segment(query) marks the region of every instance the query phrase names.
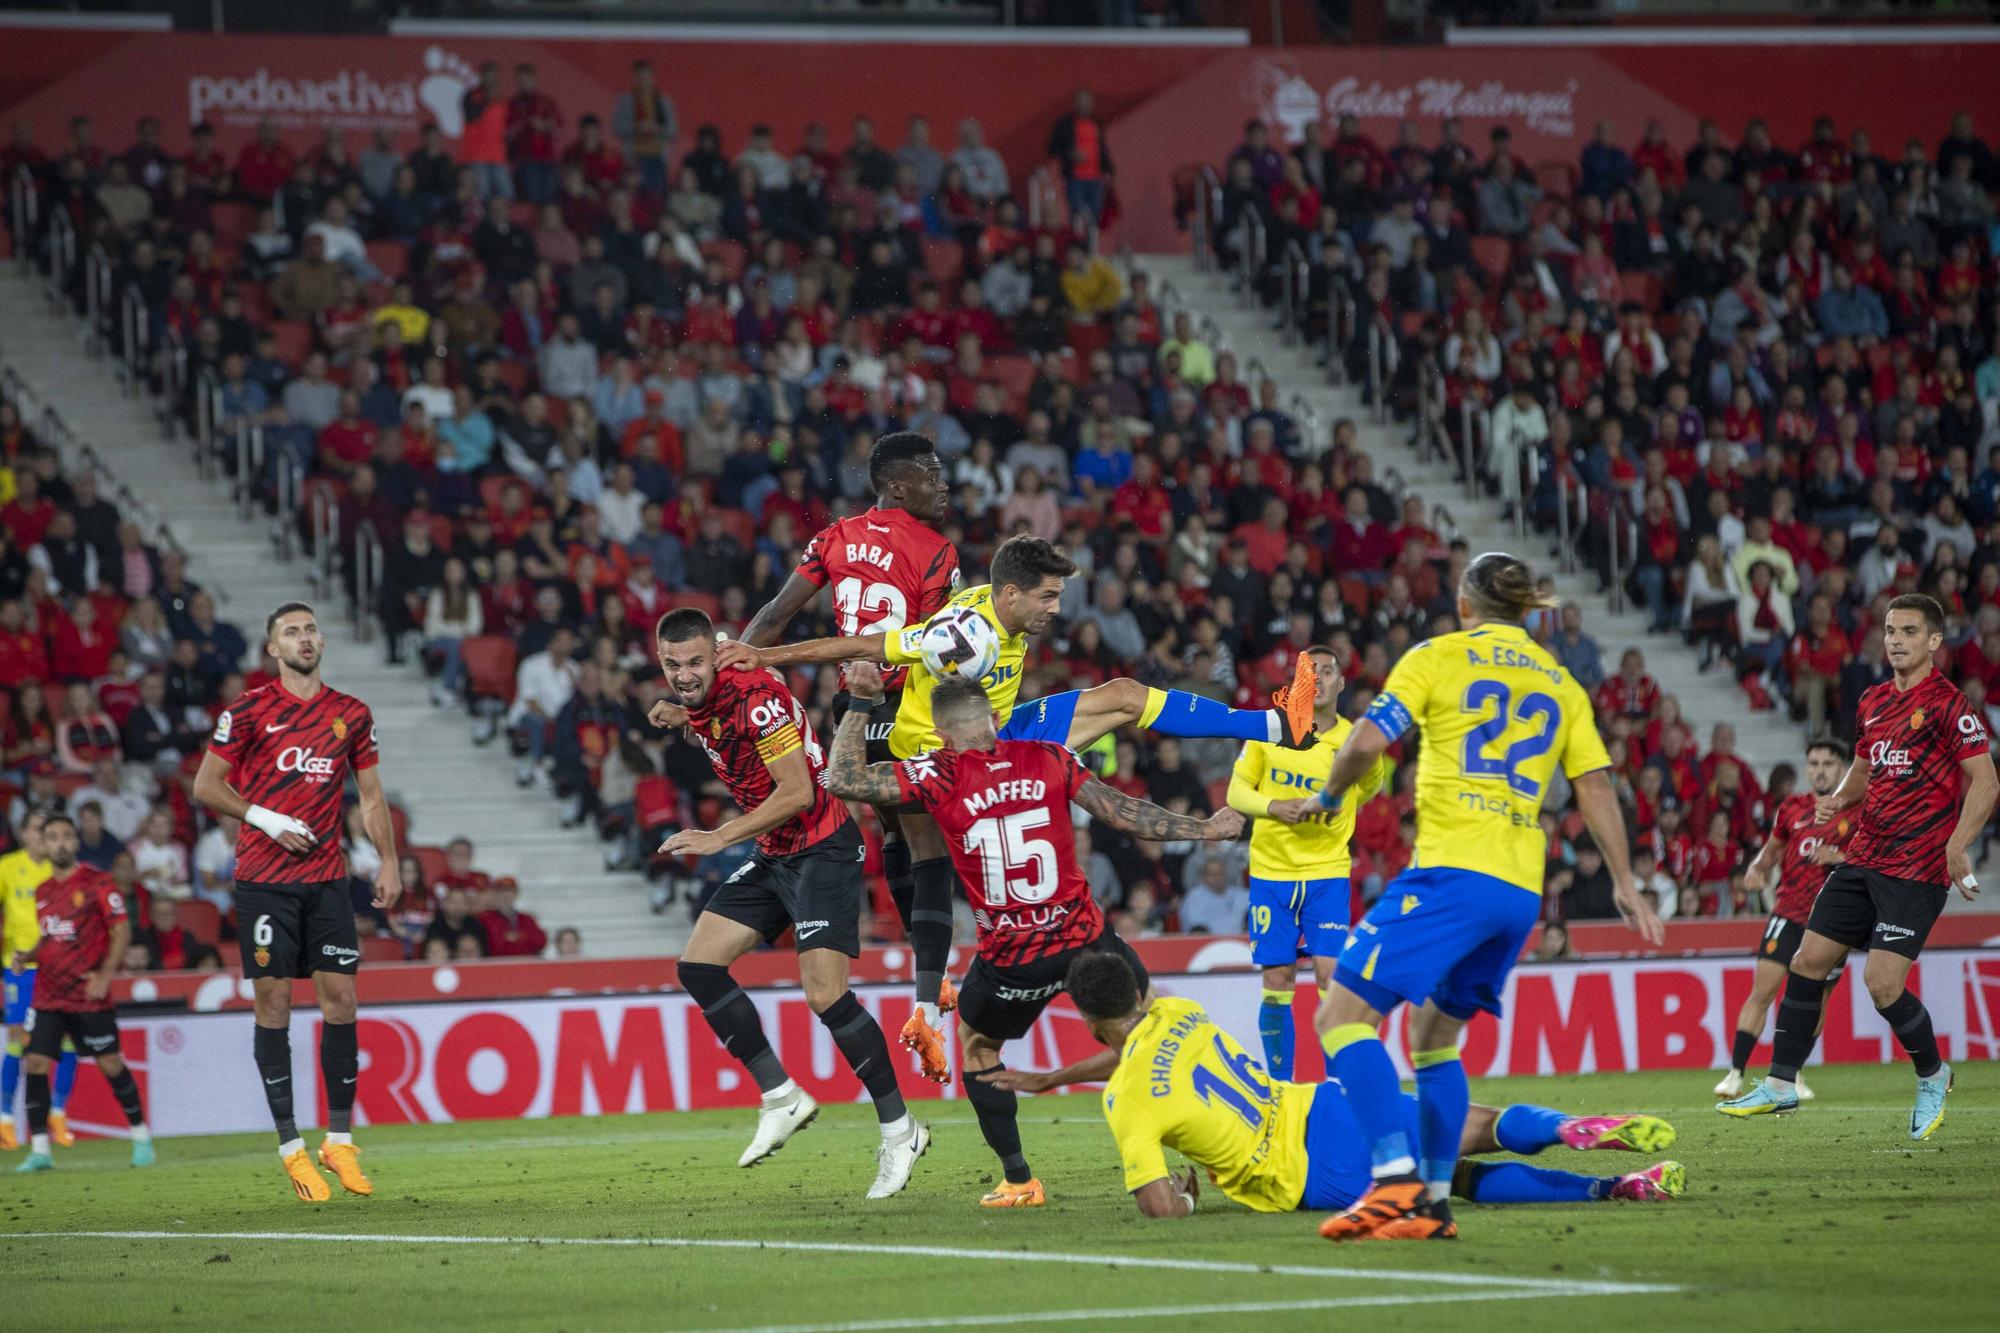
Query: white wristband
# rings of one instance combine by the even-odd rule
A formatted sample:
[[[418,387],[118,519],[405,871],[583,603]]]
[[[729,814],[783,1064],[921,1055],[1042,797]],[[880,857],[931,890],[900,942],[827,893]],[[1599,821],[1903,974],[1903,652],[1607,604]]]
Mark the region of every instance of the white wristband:
[[[310,841],[316,841],[309,827],[294,817],[259,805],[253,805],[245,812],[244,821],[276,841],[286,832],[294,832]]]
[[[1186,1215],[1192,1215],[1196,1209],[1196,1197],[1190,1192],[1177,1192],[1177,1196],[1186,1204]]]

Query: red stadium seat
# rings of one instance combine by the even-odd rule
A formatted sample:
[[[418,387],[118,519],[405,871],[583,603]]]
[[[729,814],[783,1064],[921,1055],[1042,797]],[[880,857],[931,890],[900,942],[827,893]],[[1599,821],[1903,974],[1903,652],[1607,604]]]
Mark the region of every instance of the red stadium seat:
[[[213,241],[218,248],[240,249],[255,227],[255,212],[250,205],[236,202],[220,202],[212,205],[209,211],[210,229]]]
[[[1505,237],[1479,235],[1471,238],[1470,246],[1472,258],[1476,267],[1491,279],[1496,281],[1502,278],[1511,267],[1513,254],[1512,245]]]
[[[757,533],[757,523],[746,511],[724,508],[718,508],[712,511],[721,522],[725,532],[736,539],[747,551],[755,544]]]
[[[511,704],[515,694],[518,651],[513,641],[504,635],[491,634],[472,637],[462,641],[461,652],[468,675],[468,685],[471,696],[476,699],[492,699]]]
[[[945,294],[947,304],[952,304],[960,276],[964,267],[964,254],[962,245],[956,240],[949,238],[927,238],[923,244],[926,271],[931,280],[939,285]]]
[[[532,494],[525,479],[511,475],[483,477],[479,485],[480,502],[489,509],[498,510],[505,491],[515,488],[522,488]]]
[[[698,609],[713,619],[720,615],[720,600],[715,595],[691,589],[677,591],[673,596],[672,603],[674,609]]]
[[[1113,333],[1109,327],[1100,323],[1071,323],[1068,328],[1066,339],[1068,347],[1074,352],[1079,362],[1087,366],[1090,357],[1097,351],[1108,347]]]
[[[366,249],[368,260],[389,280],[399,280],[407,274],[409,261],[409,247],[402,242],[393,240],[375,240],[367,243]]]
[[[412,844],[405,847],[405,854],[416,858],[422,870],[423,880],[426,887],[436,884],[448,870],[448,863],[445,851],[442,847]]]
[[[991,375],[1007,395],[1011,409],[1019,410],[1025,407],[1026,398],[1035,374],[1035,365],[1025,354],[999,354],[987,362]]]
[[[1664,295],[1664,284],[1657,275],[1649,273],[1625,271],[1619,274],[1619,300],[1638,302],[1647,312],[1659,311]]]
[[[389,808],[392,825],[392,832],[397,846],[407,845],[409,840],[408,834],[410,818],[407,812],[401,805],[392,803]]]
[[[361,951],[363,960],[370,963],[399,962],[406,961],[403,942],[393,937],[371,936],[361,941]]]
[[[1577,165],[1561,160],[1544,160],[1534,164],[1533,171],[1537,184],[1547,195],[1574,196],[1579,180],[1579,171]]]
[[[746,254],[744,246],[734,240],[722,239],[705,243],[700,248],[703,255],[721,259],[725,277],[732,282],[740,281],[746,265]]]
[[[197,898],[179,902],[178,911],[180,923],[184,928],[202,940],[212,944],[220,940],[221,913],[213,903]]]
[[[501,381],[507,388],[511,396],[518,398],[522,396],[528,391],[534,375],[534,368],[524,363],[509,361],[498,361],[497,372]]]
[[[450,516],[443,514],[432,514],[429,522],[433,543],[448,556],[455,544],[456,530],[455,520]]]
[[[308,324],[283,321],[275,321],[268,326],[276,341],[277,359],[296,372],[314,348],[314,332]]]

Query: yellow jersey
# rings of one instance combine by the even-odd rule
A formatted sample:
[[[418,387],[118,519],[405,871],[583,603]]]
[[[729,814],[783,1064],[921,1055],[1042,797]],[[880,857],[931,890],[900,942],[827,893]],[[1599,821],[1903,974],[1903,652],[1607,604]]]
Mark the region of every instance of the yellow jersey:
[[[1249,874],[1255,879],[1297,881],[1346,877],[1351,869],[1350,845],[1359,807],[1386,785],[1394,764],[1383,755],[1346,796],[1338,810],[1315,812],[1293,826],[1265,816],[1271,802],[1318,794],[1324,786],[1339,748],[1353,729],[1344,716],[1318,735],[1313,745],[1298,751],[1267,742],[1247,741],[1233,771],[1227,799],[1231,807],[1254,817],[1250,842]]]
[[[938,680],[923,662],[920,648],[929,620],[889,633],[884,653],[887,664],[909,666],[897,714],[888,742],[891,753],[900,759],[938,748],[942,742],[935,728],[929,697]],[[1013,711],[1021,684],[1028,637],[1024,634],[1010,635],[1002,624],[993,605],[991,584],[967,588],[954,595],[936,615],[967,606],[980,612],[1000,638],[1001,650],[995,666],[980,682],[1003,726]]]
[[[1366,715],[1394,742],[1415,726],[1422,732],[1416,779],[1417,838],[1412,866],[1458,868],[1497,877],[1539,895],[1547,846],[1537,819],[1557,763],[1570,778],[1610,765],[1588,696],[1564,667],[1519,625],[1491,624],[1414,644],[1396,665]]]
[[[1191,999],[1159,998],[1130,1035],[1102,1095],[1102,1106],[1119,1148],[1128,1192],[1169,1176],[1164,1149],[1174,1149],[1205,1170],[1228,1197],[1257,1211],[1284,1212],[1298,1208],[1308,1180],[1306,1129],[1315,1087],[1270,1080],[1262,1068]]]
[[[31,952],[40,942],[40,930],[36,899],[37,888],[53,873],[48,861],[34,859],[24,850],[17,850],[0,857],[0,913],[4,913],[4,926],[0,928],[0,965],[11,969],[14,952]]]

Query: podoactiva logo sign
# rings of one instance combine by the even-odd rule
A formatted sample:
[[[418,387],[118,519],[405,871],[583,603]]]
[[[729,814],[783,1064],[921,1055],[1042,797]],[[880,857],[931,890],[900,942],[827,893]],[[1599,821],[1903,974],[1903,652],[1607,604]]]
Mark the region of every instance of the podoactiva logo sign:
[[[1253,64],[1245,80],[1245,96],[1260,117],[1278,127],[1285,143],[1300,143],[1308,123],[1330,125],[1346,114],[1366,119],[1414,119],[1431,123],[1455,116],[1470,120],[1510,122],[1539,135],[1565,138],[1575,132],[1578,83],[1572,79],[1552,88],[1517,87],[1498,77],[1473,82],[1446,77],[1422,76],[1400,83],[1342,75],[1322,90],[1309,80],[1294,60],[1272,57]],[[1434,125],[1426,124],[1426,144],[1435,141]]]
[[[268,116],[282,131],[331,127],[362,130],[385,128],[399,134],[415,131],[426,123],[436,123],[446,138],[458,139],[463,130],[462,98],[478,79],[473,65],[453,52],[436,44],[423,50],[419,67],[413,70],[354,67],[327,74],[307,74],[262,66],[243,76],[196,74],[187,79],[189,121],[247,130]]]

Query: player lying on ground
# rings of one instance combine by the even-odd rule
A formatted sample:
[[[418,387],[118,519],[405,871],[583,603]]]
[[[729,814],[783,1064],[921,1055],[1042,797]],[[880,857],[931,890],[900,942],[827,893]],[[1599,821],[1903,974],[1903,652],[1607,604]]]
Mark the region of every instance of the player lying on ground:
[[[41,845],[42,812],[30,810],[16,831],[18,847],[0,858],[0,965],[4,965],[4,1021],[6,1025],[6,1050],[0,1061],[0,1151],[12,1151],[19,1147],[14,1119],[21,1064],[27,1042],[27,1019],[33,1008],[37,968],[32,964],[17,970],[8,961],[18,953],[32,957],[40,934],[35,891],[51,871]],[[63,1148],[76,1142],[67,1125],[65,1110],[76,1073],[77,1056],[72,1044],[65,1047],[56,1066],[48,1125],[52,1143]]]
[[[1184,1217],[1196,1207],[1199,1167],[1232,1199],[1257,1211],[1338,1210],[1354,1202],[1370,1185],[1370,1150],[1337,1087],[1272,1080],[1194,1001],[1142,993],[1142,979],[1116,954],[1078,957],[1067,974],[1066,989],[1105,1053],[1046,1075],[1010,1071],[990,1078],[1015,1091],[1041,1091],[1077,1082],[1106,1082],[1101,1102],[1123,1159],[1126,1186],[1142,1214],[1156,1218]],[[1675,1141],[1671,1124],[1643,1115],[1574,1117],[1550,1108],[1519,1104],[1501,1108],[1473,1105],[1462,1132],[1461,1156],[1506,1152],[1531,1155],[1558,1144],[1581,1150],[1660,1151]],[[1680,1163],[1665,1160],[1641,1171],[1606,1178],[1532,1166],[1460,1160],[1451,1183],[1455,1196],[1475,1203],[1662,1201],[1682,1194],[1686,1175]],[[1195,1166],[1170,1174],[1166,1149],[1178,1151]],[[1405,1095],[1402,1111],[1415,1134],[1416,1099]]]
[[[41,840],[51,871],[37,888],[36,903],[41,933],[32,955],[16,953],[8,960],[13,969],[39,968],[38,990],[25,1059],[30,1151],[16,1173],[35,1173],[52,1169],[49,1074],[67,1039],[94,1057],[127,1119],[131,1134],[133,1166],[152,1166],[155,1155],[136,1080],[121,1058],[111,987],[131,934],[123,898],[107,873],[79,863],[77,831],[66,813],[45,816]]]
[[[1859,804],[1858,824],[1815,899],[1780,1002],[1768,1076],[1752,1091],[1716,1107],[1726,1115],[1788,1114],[1799,1109],[1796,1078],[1816,1044],[1830,974],[1852,948],[1868,951],[1862,978],[1880,1014],[1912,1059],[1918,1086],[1908,1130],[1912,1140],[1928,1139],[1943,1119],[1954,1072],[1941,1056],[1929,1012],[1907,985],[1908,975],[1954,885],[1969,902],[1979,893],[1967,850],[1984,827],[2000,791],[1984,722],[1967,698],[1932,665],[1943,640],[1944,612],[1936,601],[1924,594],[1903,594],[1888,602],[1882,640],[1893,677],[1864,691],[1858,703],[1855,754],[1839,787],[1817,800],[1817,819],[1824,824]]]
[[[1272,710],[1237,710],[1197,694],[1147,687],[1122,677],[1091,689],[1056,694],[1016,707],[1029,637],[1044,630],[1055,615],[1065,581],[1077,571],[1073,562],[1049,541],[1025,535],[1011,538],[998,548],[991,563],[991,582],[954,595],[941,615],[969,607],[986,620],[1000,640],[998,660],[979,682],[1000,722],[1002,739],[1052,742],[1077,751],[1128,723],[1182,737],[1228,737],[1300,747],[1312,741],[1311,665],[1301,658],[1294,682],[1279,692]],[[722,645],[721,664],[742,667],[867,662],[910,668],[888,743],[891,755],[901,760],[938,747],[941,739],[933,718],[932,692],[939,682],[922,658],[926,621],[893,634],[875,633],[759,649],[735,642]],[[948,1080],[936,1000],[943,991],[945,962],[950,949],[952,868],[943,846],[905,821],[915,857],[911,927],[917,1009],[903,1030],[903,1043],[920,1054],[928,1078]]]
[[[1343,677],[1333,649],[1315,644],[1300,655],[1313,666],[1316,694],[1313,744],[1293,750],[1259,741],[1246,742],[1233,771],[1226,798],[1230,807],[1254,818],[1250,843],[1249,922],[1253,961],[1263,970],[1259,1026],[1267,1069],[1278,1079],[1290,1078],[1295,1042],[1293,1008],[1299,955],[1310,956],[1316,988],[1324,994],[1350,926],[1350,843],[1361,804],[1386,785],[1392,764],[1382,757],[1337,810],[1323,810],[1316,799],[1353,724],[1337,712]]]
[[[757,610],[738,638],[757,648],[777,643],[791,620],[830,586],[833,606],[841,635],[892,634],[937,612],[958,588],[961,579],[957,549],[935,528],[948,514],[949,488],[932,440],[915,432],[895,431],[878,438],[869,455],[869,478],[877,503],[867,511],[833,522],[812,538],[777,596]],[[945,855],[927,816],[881,808],[883,873],[906,934],[911,930],[913,850],[902,824],[905,816],[918,826],[918,846],[926,859]],[[870,726],[868,756],[871,762],[895,758],[888,746],[907,669],[893,666],[885,672],[886,703],[876,711]],[[834,697],[834,722],[844,714],[849,699],[844,689]]]
[[[1329,1065],[1370,1145],[1375,1185],[1353,1208],[1321,1224],[1326,1239],[1450,1239],[1458,1234],[1448,1205],[1470,1092],[1457,1045],[1462,1027],[1481,1010],[1498,1015],[1506,980],[1540,914],[1546,844],[1537,819],[1559,764],[1612,877],[1614,901],[1630,926],[1655,946],[1665,938],[1657,913],[1632,885],[1624,821],[1589,698],[1569,673],[1523,626],[1528,611],[1549,605],[1524,561],[1503,552],[1487,552],[1468,564],[1456,594],[1460,630],[1419,643],[1404,654],[1340,750],[1319,801],[1334,810],[1390,746],[1418,729],[1417,840],[1411,867],[1397,877],[1351,933],[1315,1022]],[[1394,1064],[1377,1032],[1383,1017],[1404,1003],[1416,1009],[1408,1022],[1421,1113],[1413,1134]]]
[[[360,1169],[350,1127],[359,1067],[356,1027],[356,981],[360,951],[342,841],[343,793],[351,771],[359,794],[364,827],[381,860],[372,901],[379,910],[392,908],[402,892],[391,816],[382,785],[372,715],[365,703],[326,684],[320,676],[325,644],[310,606],[286,602],[267,617],[265,651],[276,661],[279,679],[247,692],[220,714],[193,784],[193,797],[215,814],[242,821],[236,848],[234,903],[241,929],[243,974],[254,986],[255,1018],[253,1056],[278,1136],[281,1161],[298,1199],[326,1203],[332,1192],[308,1155],[296,1124],[290,1032],[293,980],[311,977],[322,1018],[319,1058],[328,1119],[318,1158],[350,1194],[372,1195],[372,1183]]]
[[[808,1002],[871,1097],[881,1126],[877,1176],[866,1197],[883,1199],[900,1191],[929,1144],[928,1129],[909,1114],[898,1087],[891,1050],[880,1028],[849,990],[849,960],[858,955],[862,844],[849,813],[827,790],[820,747],[799,704],[774,672],[717,668],[714,626],[700,609],[680,609],[663,615],[656,628],[656,649],[667,687],[687,713],[686,732],[704,751],[743,814],[714,830],[681,830],[660,844],[662,853],[706,856],[753,837],[757,850],[710,898],[678,963],[677,977],[725,1048],[746,1067],[762,1093],[758,1126],[738,1165],[749,1168],[773,1154],[817,1115],[817,1104],[788,1074],[767,1041],[757,1009],[727,970],[742,955],[793,928],[801,978]]]
[[[944,748],[896,763],[868,765],[864,753],[867,716],[882,694],[880,673],[870,664],[850,668],[851,709],[836,731],[827,786],[837,796],[874,803],[913,802],[936,819],[973,907],[978,930],[977,952],[958,999],[966,1092],[990,1147],[1001,1160],[1005,1180],[980,1200],[988,1207],[1041,1206],[1046,1194],[1022,1155],[1014,1093],[978,1076],[1001,1068],[1000,1051],[1007,1042],[1026,1034],[1057,993],[1074,959],[1094,952],[1120,956],[1141,976],[1144,966],[1104,920],[1077,863],[1069,812],[1072,802],[1111,827],[1151,840],[1229,840],[1241,833],[1243,817],[1229,809],[1205,819],[1179,814],[1117,792],[1089,775],[1071,751],[1048,741],[1000,739],[996,714],[985,691],[969,679],[938,682],[929,699]]]
[[[1759,887],[1776,870],[1777,895],[1771,916],[1756,948],[1753,988],[1738,1014],[1730,1071],[1714,1089],[1716,1095],[1731,1099],[1743,1093],[1743,1078],[1771,1008],[1801,942],[1809,912],[1830,867],[1843,863],[1842,846],[1855,827],[1854,817],[1844,813],[1823,824],[1817,815],[1817,798],[1829,795],[1839,782],[1852,754],[1842,742],[1826,737],[1808,746],[1805,767],[1807,792],[1793,794],[1777,807],[1768,838],[1746,871],[1746,882]],[[1801,1076],[1794,1081],[1801,1102],[1814,1096]],[[1838,967],[1828,983],[1829,989],[1838,982]],[[1825,1015],[1822,1009],[1819,1026],[1823,1028]]]

